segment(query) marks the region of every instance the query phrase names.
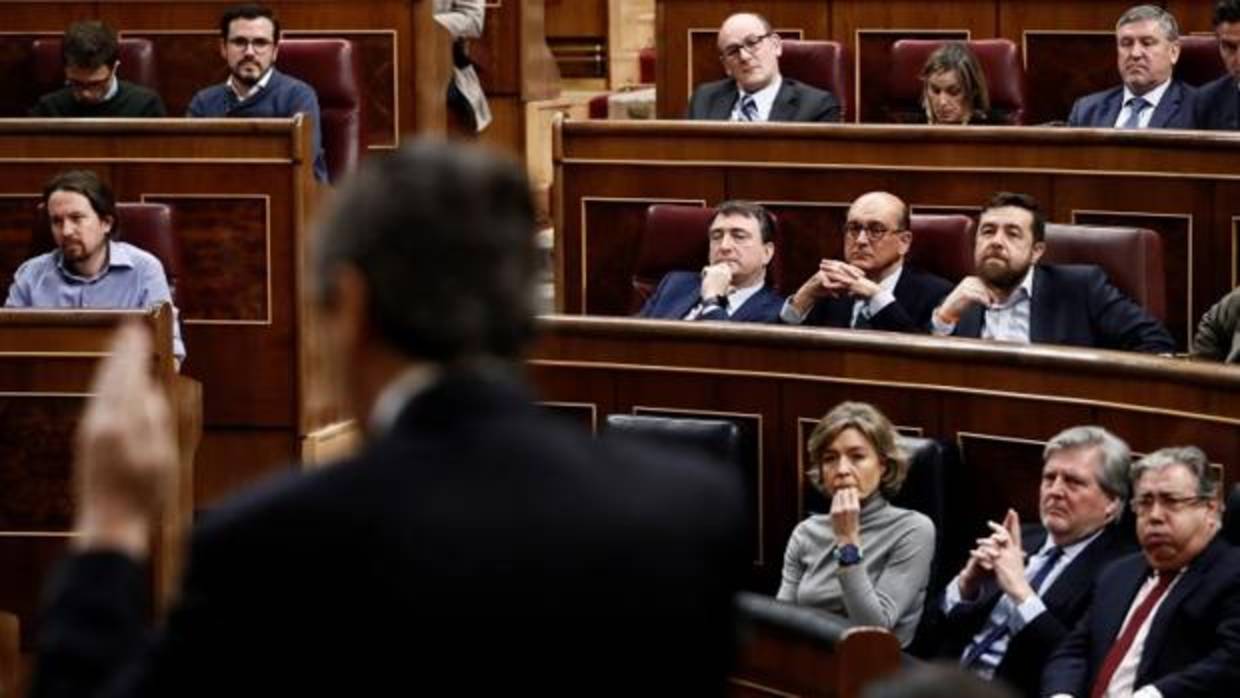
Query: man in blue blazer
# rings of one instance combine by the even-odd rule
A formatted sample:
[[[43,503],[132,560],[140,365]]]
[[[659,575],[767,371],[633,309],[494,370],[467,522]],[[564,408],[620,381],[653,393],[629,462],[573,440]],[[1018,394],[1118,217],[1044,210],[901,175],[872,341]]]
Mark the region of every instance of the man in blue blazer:
[[[1010,510],[1002,526],[992,523],[989,533],[973,551],[963,570],[948,586],[939,602],[928,609],[927,619],[941,639],[939,654],[959,661],[964,668],[983,677],[1005,681],[1026,696],[1037,698],[1045,660],[1088,610],[1092,599],[1094,578],[1109,562],[1136,550],[1131,521],[1121,516],[1129,491],[1130,450],[1125,442],[1098,426],[1076,426],[1063,431],[1046,443],[1039,495],[1040,526],[1020,527],[1015,512]]]
[[[850,206],[844,228],[844,260],[823,259],[819,268],[785,304],[780,318],[784,323],[919,333],[928,333],[930,314],[952,288],[948,281],[904,264],[912,239],[908,206],[900,199],[888,192],[871,192],[862,195]]]
[[[781,76],[779,68],[779,57],[782,51],[779,35],[774,32],[768,20],[755,13],[738,13],[728,17],[720,28],[717,41],[721,61],[729,78],[700,85],[691,96],[688,119],[701,120],[819,122],[837,122],[841,120],[841,110],[838,100],[830,93]]]
[[[1221,57],[1228,71],[1226,75],[1198,89],[1196,100],[1196,120],[1198,128],[1213,130],[1240,130],[1240,0],[1220,0],[1216,6],[1213,19]]]
[[[1162,324],[1108,282],[1105,272],[1093,265],[1061,265],[1037,264],[1045,250],[1045,220],[1035,199],[1025,194],[1000,192],[984,205],[974,234],[975,274],[962,280],[932,314],[933,334],[1001,340],[1019,343],[1050,343],[1155,353],[1172,353],[1175,348],[1174,341]]]
[[[1043,673],[1042,696],[1083,698],[1130,696],[1134,698],[1169,698],[1234,695],[1240,683],[1240,552],[1217,534],[1220,528],[1219,471],[1212,467],[1202,450],[1193,447],[1163,448],[1136,462],[1131,471],[1140,552],[1120,559],[1101,573],[1095,587],[1106,592],[1096,594],[1089,613],[1052,655]]]
[[[1172,14],[1157,6],[1140,5],[1127,10],[1117,22],[1116,31],[1118,68],[1123,82],[1121,86],[1079,98],[1073,106],[1068,121],[1070,127],[1160,128],[1195,129],[1194,110],[1194,89],[1171,77],[1180,52],[1178,24]]]
[[[639,313],[640,318],[761,322],[777,322],[784,298],[766,284],[766,270],[774,254],[774,219],[766,209],[755,203],[734,200],[720,203],[707,233],[709,240],[709,263],[700,271],[672,271],[665,276]]]

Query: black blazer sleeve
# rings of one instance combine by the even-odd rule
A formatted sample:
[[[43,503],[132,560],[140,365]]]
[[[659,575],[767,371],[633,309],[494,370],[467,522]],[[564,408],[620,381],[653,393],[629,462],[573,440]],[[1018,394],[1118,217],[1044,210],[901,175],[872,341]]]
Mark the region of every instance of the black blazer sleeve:
[[[1175,351],[1175,345],[1170,335],[1160,322],[1110,284],[1100,269],[1090,275],[1087,295],[1090,311],[1103,347],[1151,353],[1171,353]]]

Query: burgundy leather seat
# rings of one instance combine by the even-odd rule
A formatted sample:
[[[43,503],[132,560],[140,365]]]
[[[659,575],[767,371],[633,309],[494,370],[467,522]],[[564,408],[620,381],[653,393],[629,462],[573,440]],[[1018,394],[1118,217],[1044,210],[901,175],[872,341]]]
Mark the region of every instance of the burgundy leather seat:
[[[1147,229],[1057,224],[1048,223],[1046,227],[1046,249],[1042,262],[1061,264],[1095,264],[1104,269],[1113,285],[1162,322],[1166,319],[1165,273],[1161,239],[1156,232]]]
[[[1012,41],[1005,39],[984,39],[964,42],[977,58],[986,77],[992,112],[1000,124],[1021,125],[1025,123],[1028,100],[1025,73],[1019,49]],[[887,112],[889,120],[898,123],[919,122],[925,119],[921,102],[923,86],[919,76],[929,56],[946,41],[939,40],[902,39],[894,43],[891,49]]]
[[[321,131],[329,179],[334,182],[357,167],[364,144],[361,103],[361,83],[358,52],[350,40],[338,38],[281,38],[276,64],[279,70],[304,81],[316,90],[322,120]]]
[[[910,265],[955,283],[972,273],[974,265],[973,258],[973,241],[972,237],[973,221],[970,217],[962,214],[913,214],[910,222],[913,238],[907,258]]]
[[[782,75],[832,93],[841,104],[841,120],[847,122],[855,114],[852,96],[850,55],[837,41],[795,40],[782,40],[782,54],[779,59],[780,71]]]
[[[153,43],[145,38],[123,38],[119,38],[119,66],[117,72],[119,78],[159,92],[158,78]],[[37,97],[59,89],[65,85],[62,36],[35,39],[32,43],[32,80],[36,87]]]
[[[1218,78],[1228,72],[1219,52],[1217,38],[1213,35],[1188,35],[1181,37],[1181,52],[1175,67],[1175,76],[1192,86],[1201,86]]]

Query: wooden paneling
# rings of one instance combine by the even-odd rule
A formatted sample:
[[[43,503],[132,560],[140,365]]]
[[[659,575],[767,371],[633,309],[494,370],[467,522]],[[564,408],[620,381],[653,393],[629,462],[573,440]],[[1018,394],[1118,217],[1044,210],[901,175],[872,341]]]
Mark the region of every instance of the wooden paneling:
[[[1032,99],[1030,124],[1066,118],[1073,100],[1090,92],[1117,84],[1113,37],[1114,22],[1133,2],[1122,0],[948,0],[940,3],[921,0],[791,0],[747,3],[743,7],[727,0],[657,0],[656,43],[659,48],[658,78],[658,113],[662,119],[683,116],[692,87],[714,71],[695,76],[697,69],[716,59],[702,57],[691,35],[708,42],[724,18],[733,11],[752,10],[764,13],[777,28],[804,31],[804,38],[836,40],[853,52],[860,121],[882,121],[888,67],[887,50],[899,38],[931,37],[980,39],[1006,38],[1021,46],[1028,42],[1027,68]],[[1184,0],[1164,4],[1176,14],[1184,33],[1211,31],[1211,0]]]
[[[841,210],[862,192],[890,190],[921,212],[957,210],[974,211],[996,190],[1021,191],[1035,196],[1054,222],[1137,225],[1157,231],[1163,240],[1167,295],[1167,325],[1182,349],[1202,312],[1230,289],[1237,252],[1236,220],[1240,220],[1240,136],[1223,133],[1089,131],[1003,127],[956,129],[905,126],[745,125],[674,122],[566,122],[561,128],[558,166],[563,195],[557,226],[557,258],[561,265],[560,308],[572,313],[627,314],[628,283],[646,205],[670,198],[715,204],[724,199],[744,198],[769,204],[781,217],[776,264],[783,292],[793,292],[823,254],[839,255]]]
[[[1240,474],[1240,373],[1227,367],[1105,351],[1011,346],[975,340],[947,339],[858,331],[560,316],[550,316],[541,321],[542,337],[531,355],[530,370],[544,400],[597,404],[601,415],[635,410],[761,415],[763,484],[761,506],[767,564],[756,566],[749,585],[757,591],[773,593],[779,580],[780,552],[803,510],[804,439],[809,425],[835,404],[844,399],[871,401],[901,427],[917,429],[922,436],[960,444],[966,455],[962,479],[971,491],[952,500],[962,502],[959,520],[948,521],[949,558],[985,529],[983,521],[1013,505],[1028,519],[1035,513],[1041,445],[1058,431],[1075,424],[1097,424],[1116,432],[1139,453],[1186,442],[1202,446],[1213,461],[1224,464],[1228,483]]]

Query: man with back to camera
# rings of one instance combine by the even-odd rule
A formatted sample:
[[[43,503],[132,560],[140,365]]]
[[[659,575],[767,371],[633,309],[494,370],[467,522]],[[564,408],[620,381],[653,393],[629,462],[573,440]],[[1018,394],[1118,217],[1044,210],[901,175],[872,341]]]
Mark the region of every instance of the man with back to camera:
[[[366,438],[357,454],[325,468],[288,473],[216,506],[197,522],[178,599],[157,636],[145,638],[142,570],[163,480],[176,464],[166,411],[144,368],[143,334],[130,331],[96,383],[98,398],[83,417],[75,468],[80,490],[73,550],[50,587],[32,696],[137,696],[475,694],[505,693],[639,695],[653,686],[680,695],[722,694],[733,644],[732,596],[748,566],[742,495],[738,474],[692,455],[609,437],[600,440],[536,406],[521,379],[520,355],[533,333],[539,260],[529,182],[520,167],[477,150],[443,142],[415,141],[391,153],[371,156],[341,188],[314,234],[309,298],[327,374],[336,378]]]
[[[148,88],[118,79],[117,72],[119,65],[119,43],[116,32],[100,21],[82,21],[73,23],[67,28],[62,41],[62,52],[66,87],[41,97],[31,110],[30,115],[36,117],[132,118],[137,117],[166,117],[165,107],[158,94]]]
[[[844,231],[844,261],[823,259],[818,270],[785,302],[780,319],[787,324],[875,329],[917,333],[928,333],[930,314],[952,288],[950,282],[904,264],[912,239],[908,207],[901,199],[886,192],[870,192],[857,198],[848,210]]]
[[[722,80],[699,85],[691,96],[688,114],[688,119],[703,120],[813,122],[837,122],[841,120],[841,110],[838,100],[830,93],[781,76],[779,66],[779,57],[782,51],[781,40],[766,18],[758,14],[745,12],[730,15],[720,27],[717,42],[721,62],[728,77]]]
[[[187,115],[191,117],[221,117],[254,118],[289,117],[300,112],[308,116],[312,123],[315,179],[321,182],[329,181],[321,136],[321,117],[317,96],[313,88],[304,82],[275,69],[281,35],[280,22],[271,9],[259,5],[247,4],[229,8],[221,15],[219,51],[231,71],[225,82],[202,89],[191,100]]]
[[[1196,100],[1196,124],[1198,128],[1213,130],[1240,130],[1240,0],[1219,0],[1213,13],[1213,24],[1218,43],[1220,55],[1227,70],[1226,74],[1218,79],[1199,88]]]
[[[686,271],[670,271],[660,282],[639,313],[639,317],[673,319],[760,322],[777,323],[783,299],[766,281],[767,270],[774,253],[774,218],[763,206],[733,199],[717,206],[708,230],[709,250],[708,265],[698,273]]]
[[[957,659],[963,668],[985,678],[1004,681],[1026,696],[1037,696],[1042,670],[1049,655],[1088,610],[1093,598],[1093,579],[1109,562],[1136,549],[1130,523],[1121,518],[1129,492],[1128,473],[1131,455],[1127,444],[1100,426],[1078,426],[1064,430],[1048,441],[1043,452],[1044,464],[1039,492],[1040,526],[1021,527],[1017,515],[1010,509],[1002,524],[990,522],[990,535],[980,540],[963,569],[948,586],[939,602],[929,610],[930,620],[942,634],[941,656]]]
[[[1174,16],[1163,8],[1148,4],[1131,7],[1119,19],[1116,26],[1117,62],[1123,85],[1079,98],[1073,106],[1068,121],[1070,127],[1111,127],[1129,129],[1159,128],[1194,129],[1194,89],[1173,77],[1174,66],[1180,55],[1179,28]]]
[[[1111,285],[1102,269],[1092,265],[1055,265],[1038,263],[1045,251],[1045,219],[1035,199],[1025,194],[1002,192],[995,194],[984,206],[974,233],[975,274],[962,280],[932,314],[932,330],[934,334],[999,340],[1023,344],[1048,343],[1156,353],[1173,353],[1175,344],[1161,323]]]
[[[16,271],[4,306],[11,308],[60,308],[145,309],[162,302],[173,302],[163,266],[156,256],[116,238],[119,232],[115,199],[110,188],[90,170],[61,172],[48,181],[43,190],[42,201],[56,249],[27,260]],[[185,360],[186,352],[174,306],[173,351],[178,366]]]
[[[1058,698],[1190,698],[1233,695],[1240,682],[1240,552],[1219,534],[1221,474],[1200,449],[1191,446],[1159,449],[1132,465],[1130,473],[1140,552],[1121,558],[1104,570],[1095,582],[1098,592],[1088,614],[1050,657],[1043,674],[1042,695]]]

